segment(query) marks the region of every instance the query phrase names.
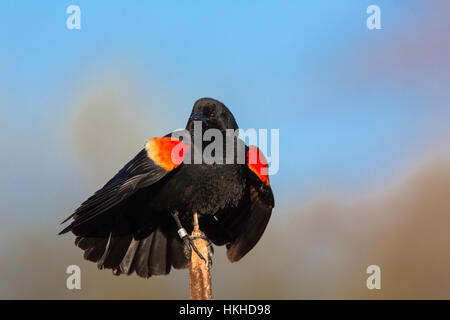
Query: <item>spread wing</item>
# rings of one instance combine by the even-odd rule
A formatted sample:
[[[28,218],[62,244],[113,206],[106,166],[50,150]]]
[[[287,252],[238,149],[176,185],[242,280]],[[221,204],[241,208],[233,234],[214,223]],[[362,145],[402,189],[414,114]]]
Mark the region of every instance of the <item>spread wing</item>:
[[[147,278],[151,276],[169,273],[172,266],[176,268],[186,268],[189,262],[184,252],[184,245],[177,235],[174,225],[168,224],[161,215],[152,214],[147,206],[152,194],[160,188],[171,174],[177,170],[183,161],[184,152],[187,146],[169,134],[165,137],[150,139],[142,150],[128,163],[102,188],[84,202],[66,221],[73,218],[71,224],[59,233],[61,234],[71,231],[77,236],[74,244],[84,250],[84,258],[90,261],[97,262],[97,267],[112,269],[115,275],[136,273],[140,276]]]
[[[272,197],[272,202],[267,202],[252,185],[250,188],[250,207],[244,224],[245,226],[240,232],[238,236],[229,244],[227,246],[227,257],[232,262],[238,261],[254,247],[260,239],[264,232],[271,216],[272,210],[274,205],[272,191],[265,191],[270,193],[269,198]]]
[[[142,150],[129,162],[110,180],[99,190],[84,202],[81,205],[73,214],[66,219],[63,223],[73,218],[72,223],[59,233],[62,234],[72,231],[77,235],[84,232],[82,226],[87,224],[95,219],[107,218],[102,222],[104,230],[109,223],[113,223],[118,214],[124,214],[120,208],[123,204],[140,190],[153,185],[162,179],[180,164],[171,162],[170,155],[173,147],[178,144],[182,144],[180,141],[166,136],[162,138],[154,138],[149,140],[146,145],[146,148]]]
[[[236,238],[232,242],[227,245],[227,257],[232,262],[238,261],[252,249],[257,243],[263,234],[269,221],[274,205],[274,199],[267,172],[268,166],[267,162],[264,156],[257,147],[251,146],[247,149],[247,171],[249,187],[249,204],[248,211],[244,213],[245,217]]]

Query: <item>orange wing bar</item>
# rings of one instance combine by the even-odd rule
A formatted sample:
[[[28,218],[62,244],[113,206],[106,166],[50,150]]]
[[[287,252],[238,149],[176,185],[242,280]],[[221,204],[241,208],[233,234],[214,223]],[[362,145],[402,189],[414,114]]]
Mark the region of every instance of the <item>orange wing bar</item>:
[[[262,181],[268,186],[270,185],[268,174],[268,164],[266,159],[263,153],[255,146],[250,146],[248,151],[247,154],[247,159],[248,166],[259,178]]]
[[[184,159],[184,153],[188,146],[184,144],[179,140],[175,138],[169,137],[156,137],[148,140],[145,147],[148,157],[154,162],[158,165],[163,168],[167,171],[171,171],[182,163]]]

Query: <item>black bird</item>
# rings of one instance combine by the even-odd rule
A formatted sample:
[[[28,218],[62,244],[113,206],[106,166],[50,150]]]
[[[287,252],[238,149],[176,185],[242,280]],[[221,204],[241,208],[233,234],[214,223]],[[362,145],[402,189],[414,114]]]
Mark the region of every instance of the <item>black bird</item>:
[[[226,245],[228,259],[232,262],[238,261],[254,247],[264,232],[274,206],[274,200],[267,173],[261,169],[267,169],[266,160],[257,147],[248,147],[235,135],[232,140],[234,148],[244,147],[244,161],[237,162],[239,152],[234,152],[232,164],[227,163],[224,150],[222,164],[206,162],[203,158],[200,163],[194,163],[195,141],[190,145],[183,139],[174,138],[175,132],[166,136],[150,139],[142,150],[99,190],[89,198],[70,216],[63,223],[72,218],[71,222],[60,234],[71,231],[76,237],[75,244],[84,250],[84,258],[97,263],[98,267],[112,269],[114,274],[130,274],[135,271],[140,277],[168,274],[172,268],[187,268],[190,260],[192,242],[188,235],[192,232],[193,214],[198,212],[200,229],[214,245]],[[202,133],[209,129],[217,129],[225,135],[227,129],[239,129],[234,116],[224,104],[211,98],[203,98],[196,101],[186,127],[187,135],[194,139],[195,125],[201,123]],[[201,151],[205,149],[207,143],[201,142]]]

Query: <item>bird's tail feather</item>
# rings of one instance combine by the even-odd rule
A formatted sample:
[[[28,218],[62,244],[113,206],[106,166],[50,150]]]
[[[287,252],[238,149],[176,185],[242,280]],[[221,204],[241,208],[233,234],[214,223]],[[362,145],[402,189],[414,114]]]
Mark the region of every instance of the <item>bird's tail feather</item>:
[[[177,269],[186,268],[189,262],[189,258],[183,243],[175,232],[168,232],[157,226],[150,234],[143,238],[136,239],[133,235],[126,235],[114,236],[112,232],[108,238],[84,237],[80,236],[76,238],[75,244],[85,251],[84,258],[90,261],[96,262],[99,268],[112,269],[115,275],[125,274],[129,275],[135,272],[138,276],[146,278],[156,275],[164,275],[169,273],[172,266]]]

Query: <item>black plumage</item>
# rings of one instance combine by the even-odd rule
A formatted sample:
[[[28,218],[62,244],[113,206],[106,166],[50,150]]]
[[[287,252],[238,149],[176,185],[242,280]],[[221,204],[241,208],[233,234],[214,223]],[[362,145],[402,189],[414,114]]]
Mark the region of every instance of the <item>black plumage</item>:
[[[84,258],[97,263],[99,268],[112,269],[115,275],[135,273],[142,277],[169,274],[171,267],[184,268],[188,266],[191,252],[177,233],[178,228],[172,216],[172,212],[178,212],[180,221],[189,234],[192,230],[193,212],[198,212],[200,228],[215,245],[227,245],[227,255],[230,261],[238,261],[255,246],[265,230],[274,206],[273,194],[269,184],[248,165],[248,158],[245,163],[221,164],[191,164],[187,161],[177,164],[165,163],[163,144],[168,142],[162,138],[154,138],[102,188],[89,198],[71,215],[64,222],[72,218],[71,222],[60,234],[71,231],[76,237],[75,244],[84,250]],[[202,121],[203,131],[214,127],[224,133],[226,129],[238,129],[234,116],[220,101],[204,97],[195,103],[186,128],[193,135],[194,121]],[[244,143],[235,136],[234,141],[235,145]],[[245,151],[251,150],[244,145]]]

